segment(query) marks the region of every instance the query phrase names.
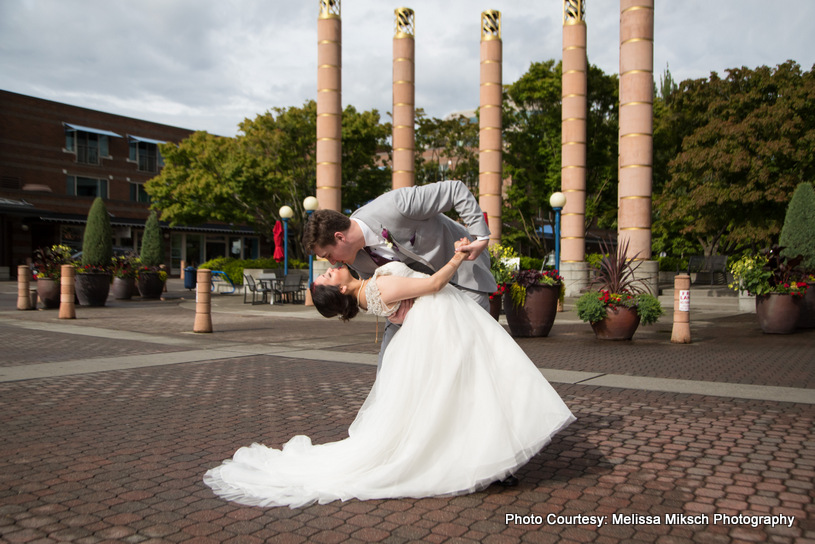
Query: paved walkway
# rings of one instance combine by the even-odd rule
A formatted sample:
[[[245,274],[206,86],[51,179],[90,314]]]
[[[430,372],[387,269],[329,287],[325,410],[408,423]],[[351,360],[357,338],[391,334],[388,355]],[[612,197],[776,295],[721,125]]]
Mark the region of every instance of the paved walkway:
[[[548,338],[517,340],[579,418],[518,473],[522,483],[515,488],[494,487],[463,497],[332,503],[295,510],[246,508],[216,499],[200,479],[205,471],[231,455],[237,447],[257,441],[278,447],[295,434],[308,434],[318,443],[342,439],[375,378],[377,321],[366,316],[349,323],[322,319],[313,308],[289,305],[244,305],[242,296],[213,296],[213,334],[193,334],[194,296],[172,279],[166,301],[112,301],[104,308],[77,308],[77,320],[58,320],[56,310],[16,311],[16,283],[0,282],[0,541],[6,542],[527,542],[815,542],[815,330],[787,336],[762,335],[752,314],[738,314],[737,298],[715,291],[692,291],[692,345],[671,345],[670,294],[662,298],[669,315],[652,327],[641,327],[631,342],[599,342],[576,317],[569,300]]]

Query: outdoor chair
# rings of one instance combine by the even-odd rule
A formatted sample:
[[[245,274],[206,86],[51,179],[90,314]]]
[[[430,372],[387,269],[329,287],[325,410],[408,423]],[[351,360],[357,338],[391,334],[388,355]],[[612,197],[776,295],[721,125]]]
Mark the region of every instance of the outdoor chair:
[[[247,303],[247,292],[252,292],[252,300],[251,302],[253,305],[268,302],[268,295],[272,290],[271,286],[267,286],[263,283],[257,283],[251,275],[244,274],[244,303]],[[260,296],[260,301],[256,300],[258,296]]]
[[[305,288],[303,285],[301,274],[295,273],[290,273],[285,276],[280,292],[282,297],[287,297],[292,303],[301,302],[305,302]]]

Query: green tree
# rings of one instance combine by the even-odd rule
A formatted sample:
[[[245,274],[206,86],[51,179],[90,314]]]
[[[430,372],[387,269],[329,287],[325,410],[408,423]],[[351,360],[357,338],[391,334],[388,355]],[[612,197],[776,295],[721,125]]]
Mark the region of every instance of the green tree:
[[[146,188],[151,197],[153,209],[162,211],[162,217],[173,225],[194,225],[209,221],[251,225],[264,237],[271,239],[281,206],[288,205],[295,211],[289,225],[293,238],[297,239],[305,217],[302,201],[316,192],[316,103],[310,100],[302,107],[276,108],[240,124],[241,133],[235,138],[222,138],[199,131],[179,144],[163,144],[161,150],[166,164],[161,174],[147,183]],[[388,173],[377,161],[377,152],[385,148],[389,128],[379,123],[377,111],[359,113],[350,105],[343,114],[343,139],[342,170],[348,193],[343,199],[343,206],[356,207],[384,191]],[[292,244],[291,251],[295,256],[304,257],[304,250],[297,244]]]
[[[815,192],[811,183],[806,182],[798,185],[789,204],[780,236],[779,245],[784,248],[781,255],[792,258],[802,255],[804,259],[801,266],[806,270],[815,272]]]
[[[87,223],[84,234],[82,249],[82,264],[87,266],[104,267],[110,267],[113,254],[112,242],[113,234],[109,216],[105,203],[101,197],[96,197],[87,215]]]
[[[504,139],[507,150],[504,156],[504,175],[511,178],[503,211],[504,223],[503,236],[506,242],[514,247],[521,253],[542,255],[549,252],[537,230],[550,214],[549,197],[561,188],[561,97],[562,65],[552,60],[532,64],[527,73],[505,89],[504,112]],[[616,75],[606,75],[598,67],[590,66],[587,76],[588,82],[586,229],[593,224],[601,226],[612,226],[616,220],[616,186],[618,114],[618,84]]]
[[[479,180],[479,162],[478,158],[479,140],[479,124],[471,119],[460,116],[443,119],[427,117],[420,108],[416,114],[416,150],[415,173],[416,184],[421,185],[445,179],[457,179],[462,181],[477,195]]]
[[[660,217],[697,239],[707,255],[728,251],[739,245],[761,246],[770,244],[780,232],[789,195],[800,182],[812,178],[815,162],[815,81],[812,71],[803,73],[797,63],[789,61],[772,69],[767,67],[729,69],[724,80],[714,73],[707,79],[683,81],[671,96],[670,110],[675,122],[684,124],[690,130],[682,140],[681,151],[669,164],[669,176],[657,200]]]
[[[160,229],[158,218],[156,212],[152,211],[145,224],[140,253],[140,260],[144,266],[153,267],[157,267],[164,263],[164,259]]]
[[[391,167],[382,157],[387,157],[390,147],[387,142],[391,134],[391,124],[380,122],[380,116],[377,110],[359,112],[350,104],[343,112],[342,125],[342,209],[350,213],[391,188]]]
[[[654,91],[652,194],[656,204],[670,176],[669,163],[681,151],[683,139],[691,133],[694,127],[699,124],[698,118],[704,114],[694,109],[679,109],[675,103],[678,99],[679,87],[670,72],[667,68],[660,80],[660,87]],[[660,207],[655,205],[652,210],[652,249],[655,254],[665,253],[675,257],[699,254],[702,250],[698,240],[690,234],[681,232],[685,224],[675,218],[667,218]]]

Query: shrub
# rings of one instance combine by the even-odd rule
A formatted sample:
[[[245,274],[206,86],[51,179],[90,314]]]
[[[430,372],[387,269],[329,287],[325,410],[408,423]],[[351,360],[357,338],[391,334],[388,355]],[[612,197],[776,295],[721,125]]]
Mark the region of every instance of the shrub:
[[[249,260],[241,260],[230,257],[220,257],[203,263],[198,267],[213,270],[219,270],[225,272],[235,285],[243,285],[243,274],[245,269],[283,269],[282,263],[276,261],[272,258],[265,258]],[[289,259],[289,269],[307,269],[309,264],[293,259]]]
[[[82,266],[103,269],[109,268],[113,254],[113,247],[112,243],[113,233],[108,212],[101,197],[97,197],[94,201],[88,214],[83,240],[82,253]]]
[[[527,269],[536,270],[540,270],[543,265],[543,259],[531,257],[521,256],[520,261],[519,269],[522,270]]]
[[[159,224],[157,216],[155,212],[152,211],[146,222],[141,248],[140,258],[143,266],[150,267],[157,267],[163,264],[163,255],[162,242]]]
[[[783,249],[781,255],[791,259],[799,255],[803,255],[802,268],[808,271],[815,271],[815,191],[811,183],[800,183],[795,190],[787,209],[784,224],[781,231],[779,244]]]
[[[658,259],[659,271],[668,272],[686,271],[688,267],[688,259],[677,257],[666,256],[664,257],[659,257]]]

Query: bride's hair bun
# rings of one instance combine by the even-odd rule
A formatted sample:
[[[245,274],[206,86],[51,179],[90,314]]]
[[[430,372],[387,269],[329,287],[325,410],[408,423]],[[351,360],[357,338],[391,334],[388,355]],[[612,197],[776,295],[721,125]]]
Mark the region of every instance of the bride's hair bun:
[[[337,286],[321,285],[312,284],[312,300],[315,307],[321,315],[328,318],[339,316],[341,320],[346,321],[350,320],[358,314],[359,310],[355,297],[348,294],[342,294]]]

